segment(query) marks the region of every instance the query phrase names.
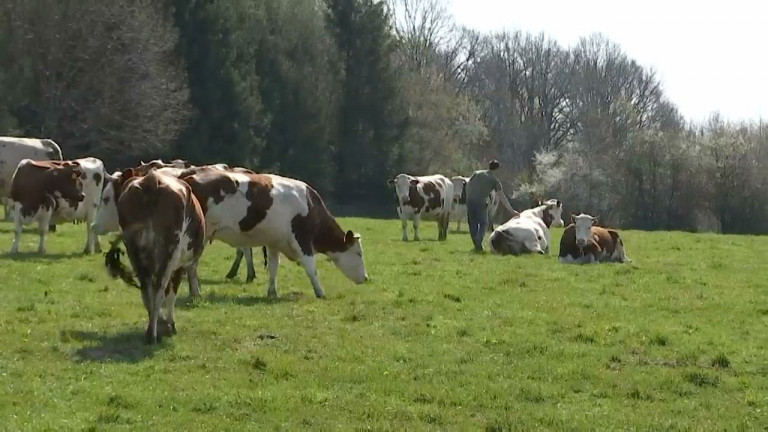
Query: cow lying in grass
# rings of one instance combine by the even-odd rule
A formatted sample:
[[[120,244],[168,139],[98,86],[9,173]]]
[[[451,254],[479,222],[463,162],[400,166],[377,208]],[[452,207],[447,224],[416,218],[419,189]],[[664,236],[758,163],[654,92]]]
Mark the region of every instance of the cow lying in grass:
[[[565,229],[561,238],[559,260],[563,263],[625,262],[630,262],[626,254],[622,240],[616,230],[596,226],[598,218],[585,214],[571,215],[572,223]]]
[[[490,237],[489,242],[494,253],[505,255],[518,255],[528,253],[548,254],[550,247],[550,226],[563,226],[561,217],[562,211],[562,202],[552,199],[533,208],[524,211],[494,230]]]

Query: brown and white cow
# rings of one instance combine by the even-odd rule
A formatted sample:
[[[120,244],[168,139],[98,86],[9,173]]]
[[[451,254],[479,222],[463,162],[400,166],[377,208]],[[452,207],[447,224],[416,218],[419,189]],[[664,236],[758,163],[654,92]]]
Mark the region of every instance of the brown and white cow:
[[[61,150],[57,143],[50,139],[25,138],[17,137],[8,137],[4,136],[0,138],[0,198],[5,208],[5,220],[12,220],[12,211],[13,205],[10,199],[11,182],[14,174],[20,162],[24,159],[37,160],[35,161],[55,160],[60,161],[63,159]]]
[[[277,297],[276,282],[277,272],[281,253],[290,260],[301,264],[312,284],[316,297],[323,298],[325,294],[318,279],[315,257],[317,253],[325,254],[346,277],[359,284],[368,280],[360,237],[351,231],[343,231],[316,191],[304,182],[276,175],[231,171],[216,171],[212,170],[183,178],[190,184],[195,195],[199,197],[205,216],[208,239],[218,239],[234,247],[266,246],[270,279],[267,295]]]
[[[161,337],[158,333],[158,321],[164,301],[167,307],[166,321],[172,334],[176,333],[174,310],[176,297],[182,276],[186,271],[190,276],[191,291],[199,292],[199,281],[197,275],[197,266],[205,244],[205,223],[202,210],[189,185],[175,177],[151,170],[146,176],[136,176],[131,168],[116,178],[116,199],[121,235],[134,273],[138,279],[143,301],[149,317],[145,338],[148,344],[158,343]],[[107,260],[106,265],[112,272],[120,260],[117,256],[118,262]]]
[[[119,231],[118,218],[116,202],[114,198],[115,190],[114,184],[121,172],[118,171],[107,177],[107,182],[101,194],[101,204],[93,225],[94,232],[100,235]],[[203,166],[194,166],[180,167],[178,161],[167,164],[159,160],[149,162],[132,169],[135,175],[145,175],[152,170],[156,170],[161,173],[179,178],[210,170],[216,170],[231,169],[225,164],[218,164]],[[253,261],[251,248],[238,248],[235,259],[225,278],[230,279],[236,277],[241,261],[245,257],[247,269],[246,282],[251,283],[255,278],[255,269]],[[234,168],[234,170],[252,172],[244,168]],[[266,262],[266,250],[263,248],[263,252]]]
[[[622,240],[616,230],[595,226],[599,218],[584,214],[576,215],[571,215],[572,224],[565,228],[561,239],[560,246],[559,261],[564,263],[624,262],[629,262]]]
[[[419,228],[421,219],[436,220],[438,224],[438,240],[446,240],[450,219],[454,194],[454,186],[450,179],[442,175],[415,176],[400,174],[387,182],[390,186],[394,186],[398,204],[397,211],[402,223],[402,241],[408,241],[407,228],[407,223],[409,219],[413,221],[414,241],[420,241]]]
[[[45,253],[45,239],[51,222],[54,216],[63,208],[77,207],[85,198],[82,182],[83,171],[79,163],[75,161],[33,161],[29,159],[24,159],[18,165],[11,182],[10,196],[14,206],[13,213],[15,224],[15,234],[10,253],[18,253],[20,240],[23,226],[37,220],[40,238],[38,249],[38,253]]]

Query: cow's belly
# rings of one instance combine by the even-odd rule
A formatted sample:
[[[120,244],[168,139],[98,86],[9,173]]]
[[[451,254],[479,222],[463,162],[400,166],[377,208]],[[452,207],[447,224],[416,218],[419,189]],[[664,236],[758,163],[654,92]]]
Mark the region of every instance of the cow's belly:
[[[31,212],[27,210],[20,212],[20,218],[21,224],[25,226],[40,220],[49,210],[45,206],[41,206]],[[13,208],[16,209],[20,206],[18,202],[13,202]]]
[[[434,210],[427,208],[422,210],[418,213],[421,220],[435,220],[439,218],[443,213],[443,209],[439,208]],[[413,219],[416,214],[417,214],[413,208],[409,206],[405,206],[403,207],[398,207],[398,213],[401,219]]]

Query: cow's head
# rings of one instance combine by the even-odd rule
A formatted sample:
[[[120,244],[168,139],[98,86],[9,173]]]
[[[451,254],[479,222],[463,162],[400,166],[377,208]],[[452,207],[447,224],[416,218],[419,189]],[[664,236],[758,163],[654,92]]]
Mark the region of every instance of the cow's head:
[[[118,217],[115,195],[115,189],[117,181],[121,174],[119,170],[105,177],[105,185],[102,191],[100,206],[96,214],[93,228],[97,235],[102,235],[119,230]]]
[[[56,197],[68,201],[78,203],[82,202],[85,198],[83,191],[83,170],[78,161],[65,161],[55,165],[52,180],[53,184],[52,189]]]
[[[548,214],[548,216],[551,220],[551,226],[556,227],[561,227],[565,225],[562,219],[563,203],[559,200],[555,199],[551,199],[543,203],[546,207],[545,210]]]
[[[419,180],[412,176],[405,174],[400,174],[394,178],[388,181],[388,184],[395,187],[395,191],[397,196],[399,205],[403,205],[407,204],[410,200],[410,188],[419,185]]]
[[[356,234],[351,231],[347,231],[344,240],[346,250],[339,252],[330,252],[327,254],[336,266],[344,275],[355,283],[360,284],[368,280],[368,276],[366,272],[360,235]]]
[[[119,231],[119,222],[117,206],[117,201],[123,185],[127,180],[135,175],[135,171],[130,168],[124,172],[118,171],[106,176],[105,185],[102,191],[101,199],[99,208],[94,219],[93,227],[98,236],[113,232]]]
[[[576,245],[581,248],[585,247],[592,239],[591,227],[597,223],[598,218],[583,213],[578,215],[578,216],[571,214],[571,218],[572,222],[575,226]]]

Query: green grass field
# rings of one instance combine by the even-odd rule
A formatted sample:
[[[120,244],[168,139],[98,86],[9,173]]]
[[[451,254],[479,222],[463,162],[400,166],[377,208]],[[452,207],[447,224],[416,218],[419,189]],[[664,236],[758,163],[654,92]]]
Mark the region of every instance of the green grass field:
[[[328,298],[317,301],[302,268],[283,259],[278,280],[279,300],[266,300],[267,275],[257,252],[257,281],[245,285],[245,267],[234,282],[224,280],[235,250],[217,242],[207,248],[200,269],[203,299],[191,303],[185,282],[177,306],[178,335],[150,348],[142,344],[146,315],[138,291],[107,277],[102,256],[82,256],[84,225],[65,225],[49,237],[47,256],[35,256],[37,237],[32,229],[23,237],[21,257],[8,257],[12,236],[10,224],[0,224],[0,328],[0,429],[11,430],[255,430],[763,430],[768,428],[768,291],[766,287],[768,244],[762,237],[622,231],[631,264],[561,265],[556,260],[562,230],[554,230],[552,256],[504,257],[472,254],[468,233],[450,233],[447,243],[438,242],[435,223],[424,223],[422,242],[402,242],[398,220],[341,219],[342,226],[362,233],[370,283],[358,286],[347,280],[322,256],[319,274]]]

